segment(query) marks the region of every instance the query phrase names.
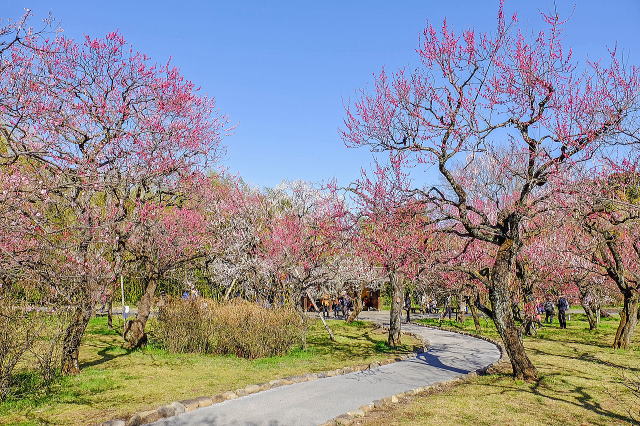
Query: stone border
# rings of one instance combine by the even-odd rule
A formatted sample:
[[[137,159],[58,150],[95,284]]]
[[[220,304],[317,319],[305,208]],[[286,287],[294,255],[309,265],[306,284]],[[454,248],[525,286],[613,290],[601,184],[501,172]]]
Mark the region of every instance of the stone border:
[[[102,426],[137,426],[152,423],[156,421],[215,404],[271,389],[283,386],[310,381],[372,369],[385,365],[413,358],[416,353],[422,353],[428,350],[429,342],[414,333],[404,332],[402,334],[410,336],[422,341],[424,346],[414,346],[414,352],[379,361],[317,373],[312,373],[280,379],[276,379],[266,383],[249,385],[234,391],[228,391],[211,396],[205,396],[173,402],[156,409],[135,413],[128,420],[118,419],[111,420],[98,424]],[[379,325],[378,329],[388,329]]]
[[[491,368],[504,361],[507,357],[502,345],[498,342],[488,337],[463,331],[454,330],[446,328],[411,322],[412,325],[439,330],[448,331],[484,340],[495,345],[498,349],[500,353],[500,358],[492,364],[477,370],[452,379],[417,388],[387,397],[362,406],[357,409],[336,417],[320,426],[352,425],[358,419],[363,417],[372,410],[391,406],[403,401],[412,396],[437,392],[442,391],[481,375],[487,374]]]

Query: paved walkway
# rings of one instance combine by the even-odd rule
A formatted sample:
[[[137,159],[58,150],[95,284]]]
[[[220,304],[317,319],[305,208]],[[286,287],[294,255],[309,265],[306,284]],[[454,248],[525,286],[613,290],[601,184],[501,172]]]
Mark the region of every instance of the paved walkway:
[[[227,401],[153,423],[160,425],[317,425],[379,399],[420,387],[442,382],[487,366],[500,358],[499,350],[491,343],[465,335],[403,323],[403,330],[426,338],[430,343],[430,350],[413,358],[365,371],[284,386]],[[363,312],[359,319],[388,324],[388,312]]]

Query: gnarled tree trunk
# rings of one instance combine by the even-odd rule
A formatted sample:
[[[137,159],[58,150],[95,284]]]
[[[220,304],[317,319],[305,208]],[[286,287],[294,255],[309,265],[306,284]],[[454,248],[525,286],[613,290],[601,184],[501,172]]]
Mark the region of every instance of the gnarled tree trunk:
[[[513,308],[512,286],[515,277],[514,266],[517,251],[513,240],[508,239],[499,248],[491,275],[489,279],[489,298],[492,306],[493,320],[504,344],[505,349],[511,361],[514,377],[526,380],[537,380],[537,370],[526,354],[519,328],[515,322]]]
[[[140,301],[135,319],[126,322],[125,327],[124,337],[127,349],[134,349],[145,345],[147,341],[147,336],[145,332],[145,328],[150,314],[156,289],[158,284],[158,280],[157,276],[147,278],[146,282],[145,291]]]
[[[613,348],[628,349],[633,332],[638,321],[640,297],[639,293],[632,290],[629,290],[623,293],[624,298],[622,311],[620,313],[620,321],[613,344]]]
[[[401,324],[403,300],[403,281],[395,271],[389,273],[389,278],[392,291],[392,295],[390,317],[390,324],[388,338],[388,344],[394,347],[401,344]]]
[[[464,323],[466,317],[466,313],[464,307],[465,302],[466,300],[463,295],[462,293],[458,293],[456,297],[457,305],[457,309],[455,321],[460,323]]]
[[[360,313],[362,312],[363,306],[362,295],[364,291],[364,283],[365,282],[361,281],[356,292],[355,297],[351,297],[354,302],[353,306],[353,310],[349,316],[347,320],[348,323],[355,321]]]
[[[589,324],[589,330],[595,330],[599,325],[601,314],[601,306],[597,299],[592,296],[589,286],[585,276],[576,280],[576,285],[579,291],[581,300],[581,305],[583,308]]]
[[[589,326],[589,330],[594,330],[598,327],[600,320],[600,307],[598,303],[587,302],[583,300],[582,306],[585,312],[588,322]]]
[[[80,372],[79,359],[79,350],[82,338],[93,313],[93,306],[92,299],[87,295],[74,309],[73,315],[70,324],[67,326],[63,340],[61,359],[61,372],[65,375],[77,374]]]

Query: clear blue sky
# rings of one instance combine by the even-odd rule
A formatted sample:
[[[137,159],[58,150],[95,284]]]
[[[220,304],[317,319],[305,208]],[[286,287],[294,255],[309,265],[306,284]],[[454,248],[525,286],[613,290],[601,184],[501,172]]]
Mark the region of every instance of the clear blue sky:
[[[371,74],[383,66],[392,69],[414,62],[418,36],[428,20],[440,23],[445,16],[455,29],[475,28],[483,31],[495,29],[497,0],[331,1],[198,1],[86,0],[82,1],[0,0],[0,18],[15,17],[28,7],[41,16],[51,11],[69,36],[76,38],[86,33],[96,37],[117,29],[139,50],[161,63],[170,57],[184,74],[217,100],[220,109],[238,126],[233,135],[225,139],[227,153],[223,163],[250,183],[259,186],[272,186],[284,179],[326,180],[335,176],[342,184],[357,178],[361,167],[369,165],[371,157],[367,151],[346,149],[337,135],[343,119],[343,102],[354,96],[355,91],[371,82]],[[560,14],[572,16],[565,35],[578,57],[602,57],[607,46],[622,46],[629,61],[640,64],[640,54],[636,51],[640,38],[640,0],[556,0]],[[553,0],[506,0],[508,17],[516,9],[522,22],[533,29],[539,28],[539,12],[553,7]]]

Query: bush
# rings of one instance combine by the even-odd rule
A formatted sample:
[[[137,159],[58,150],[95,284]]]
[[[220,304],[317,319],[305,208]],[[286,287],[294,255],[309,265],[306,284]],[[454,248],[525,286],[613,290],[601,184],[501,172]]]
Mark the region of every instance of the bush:
[[[153,334],[163,347],[172,352],[192,352],[216,354],[231,354],[244,358],[252,359],[285,354],[294,346],[302,342],[306,330],[296,310],[284,307],[267,309],[254,303],[238,299],[224,303],[201,298],[187,300],[171,298],[161,307],[158,318],[158,322]]]
[[[62,335],[67,322],[67,315],[63,312],[53,314],[48,312],[40,311],[29,306],[21,305],[18,301],[0,298],[0,401],[20,386],[19,375],[15,372],[19,367],[22,376],[29,375],[37,376],[41,388],[49,386],[57,375],[60,358]]]

